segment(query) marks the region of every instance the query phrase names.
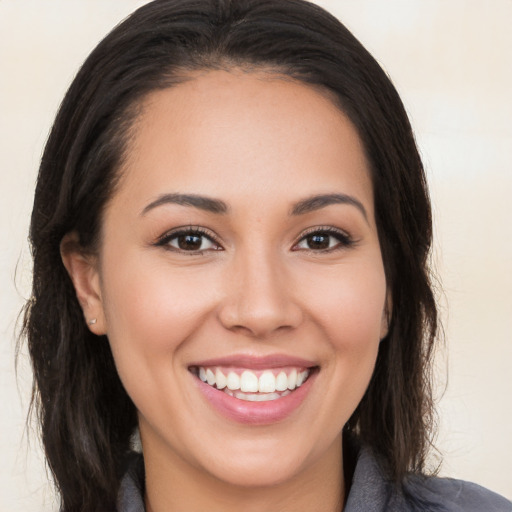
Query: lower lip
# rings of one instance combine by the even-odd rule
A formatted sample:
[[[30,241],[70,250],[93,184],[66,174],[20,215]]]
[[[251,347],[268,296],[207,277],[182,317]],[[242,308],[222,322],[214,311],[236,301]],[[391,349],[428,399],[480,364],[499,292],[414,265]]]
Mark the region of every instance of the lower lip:
[[[260,425],[266,425],[278,422],[285,419],[295,411],[302,403],[309,392],[318,372],[314,371],[304,383],[289,394],[281,398],[263,402],[254,402],[242,400],[228,395],[224,392],[217,389],[203,382],[194,375],[194,378],[201,392],[206,399],[216,410],[229,419],[243,424]]]

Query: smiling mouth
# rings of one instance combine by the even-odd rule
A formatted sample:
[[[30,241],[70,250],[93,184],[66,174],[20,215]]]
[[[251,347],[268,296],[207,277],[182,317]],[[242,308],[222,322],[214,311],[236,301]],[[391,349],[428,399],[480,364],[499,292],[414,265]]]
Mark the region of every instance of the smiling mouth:
[[[295,390],[304,384],[316,368],[292,367],[257,370],[238,368],[194,366],[189,369],[201,381],[215,389],[240,400],[255,402],[273,401],[291,394]]]

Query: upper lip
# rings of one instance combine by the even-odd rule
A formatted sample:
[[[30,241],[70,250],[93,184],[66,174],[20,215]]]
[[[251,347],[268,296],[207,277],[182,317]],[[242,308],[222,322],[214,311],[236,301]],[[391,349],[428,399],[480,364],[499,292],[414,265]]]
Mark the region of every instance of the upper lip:
[[[285,367],[292,366],[290,367],[310,368],[318,365],[313,361],[293,356],[282,354],[274,354],[263,356],[258,356],[243,354],[232,355],[194,362],[188,366],[193,367],[203,367],[226,366],[238,367],[257,370]]]

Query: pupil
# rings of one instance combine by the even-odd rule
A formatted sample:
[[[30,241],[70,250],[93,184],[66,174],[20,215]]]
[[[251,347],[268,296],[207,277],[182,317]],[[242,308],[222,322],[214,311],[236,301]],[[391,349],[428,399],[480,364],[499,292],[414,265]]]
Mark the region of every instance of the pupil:
[[[308,238],[308,244],[311,249],[325,249],[329,247],[329,236],[320,234],[316,234],[314,235],[310,235]]]
[[[199,250],[201,246],[202,241],[201,236],[195,235],[183,235],[178,237],[178,245],[180,249],[189,250]]]

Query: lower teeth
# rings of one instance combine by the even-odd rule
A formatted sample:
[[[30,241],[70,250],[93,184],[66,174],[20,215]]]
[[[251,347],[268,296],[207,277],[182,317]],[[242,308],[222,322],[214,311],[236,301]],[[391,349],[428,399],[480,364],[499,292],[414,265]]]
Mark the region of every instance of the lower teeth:
[[[282,392],[266,393],[244,393],[240,391],[235,391],[224,388],[222,391],[231,396],[235,398],[247,401],[270,401],[275,400],[288,395],[292,392],[288,390]]]

